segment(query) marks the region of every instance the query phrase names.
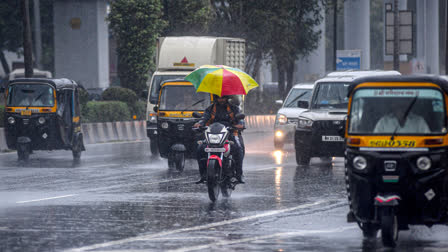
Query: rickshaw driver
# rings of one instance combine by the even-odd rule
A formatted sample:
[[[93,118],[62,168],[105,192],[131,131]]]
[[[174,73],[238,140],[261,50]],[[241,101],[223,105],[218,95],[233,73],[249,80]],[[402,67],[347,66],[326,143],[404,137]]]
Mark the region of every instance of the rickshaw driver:
[[[408,102],[404,101],[394,101],[393,106],[390,106],[391,112],[384,115],[381,118],[377,123],[374,129],[374,133],[394,133],[395,131],[398,133],[430,133],[429,127],[424,118],[414,113],[410,112],[406,116],[404,111],[407,106],[413,106]],[[404,118],[402,117],[407,116]],[[405,120],[405,122],[402,121]]]
[[[197,128],[201,126],[212,124],[214,122],[219,122],[227,125],[231,125],[236,128],[240,129],[244,128],[244,120],[236,121],[233,119],[236,114],[240,113],[239,107],[230,103],[229,102],[229,96],[217,97],[219,96],[214,95],[214,100],[215,102],[206,109],[201,120],[192,127]],[[231,149],[232,156],[235,161],[236,178],[239,183],[245,183],[242,166],[244,155],[244,143],[240,131],[239,131],[230,136],[230,140],[234,142]],[[201,176],[200,180],[196,182],[198,184],[206,182],[206,154],[204,150],[206,146],[203,144],[198,146],[197,157],[200,175]]]

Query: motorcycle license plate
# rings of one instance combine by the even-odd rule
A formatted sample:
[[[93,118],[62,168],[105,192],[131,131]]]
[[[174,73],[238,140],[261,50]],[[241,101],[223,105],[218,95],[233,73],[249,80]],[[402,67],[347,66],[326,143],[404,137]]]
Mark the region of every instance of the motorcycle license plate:
[[[345,139],[339,136],[322,136],[322,141],[335,142],[343,142],[344,140]]]
[[[224,152],[226,151],[225,148],[205,148],[205,152]]]
[[[21,113],[22,116],[31,116],[32,115],[32,111],[30,110],[22,110]]]

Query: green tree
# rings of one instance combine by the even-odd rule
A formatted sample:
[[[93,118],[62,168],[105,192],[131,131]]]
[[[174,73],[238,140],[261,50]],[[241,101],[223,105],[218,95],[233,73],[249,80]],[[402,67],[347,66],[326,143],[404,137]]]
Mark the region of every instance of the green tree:
[[[118,67],[118,75],[122,86],[133,90],[140,96],[145,87],[145,83],[148,77],[148,73],[153,63],[153,58],[156,40],[167,24],[162,18],[162,6],[160,0],[116,0],[111,2],[109,15],[110,27],[117,41]]]
[[[163,9],[164,13],[163,18],[169,23],[162,35],[165,36],[206,35],[211,22],[213,21],[215,17],[209,0],[197,0],[193,1],[189,0],[179,0],[173,1],[167,0],[163,0]]]
[[[282,96],[286,95],[293,85],[293,76],[296,60],[307,56],[316,49],[321,35],[321,31],[315,28],[322,22],[323,18],[321,14],[324,6],[322,1],[318,0],[298,0],[294,1],[282,0],[277,0],[273,8],[278,15],[272,20],[275,28],[272,38],[276,40],[272,42],[272,54],[276,62],[277,70],[279,78],[279,91]]]
[[[23,46],[22,21],[22,15],[21,10],[20,1],[12,0],[8,0],[6,1],[0,1],[0,61],[5,73],[9,75],[10,69],[5,58],[4,51],[6,50],[8,51],[20,53]]]

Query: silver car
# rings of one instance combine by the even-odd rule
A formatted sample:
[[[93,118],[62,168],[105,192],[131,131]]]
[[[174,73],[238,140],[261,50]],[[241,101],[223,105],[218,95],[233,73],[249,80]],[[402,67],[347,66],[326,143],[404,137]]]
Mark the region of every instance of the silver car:
[[[275,122],[274,127],[274,145],[276,149],[282,149],[285,143],[294,143],[294,134],[298,121],[298,115],[307,109],[297,107],[298,103],[306,100],[309,104],[314,84],[303,83],[305,84],[297,84],[292,88],[284,101],[279,100],[275,103],[282,104],[282,106],[277,113]]]

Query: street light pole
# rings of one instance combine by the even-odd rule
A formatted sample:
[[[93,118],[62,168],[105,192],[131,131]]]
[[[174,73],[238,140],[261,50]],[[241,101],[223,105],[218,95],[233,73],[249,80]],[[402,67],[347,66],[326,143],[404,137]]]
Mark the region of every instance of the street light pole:
[[[41,29],[40,8],[40,1],[38,0],[34,0],[34,5],[33,3],[34,9],[34,24],[35,30],[34,28],[35,34],[35,57],[36,65],[38,69],[43,69],[42,66],[42,50],[41,33]]]
[[[31,30],[30,26],[29,7],[29,1],[27,0],[22,0],[21,3],[22,3],[23,23],[23,39],[24,59],[25,77],[30,79],[33,75],[32,53],[32,47]]]

